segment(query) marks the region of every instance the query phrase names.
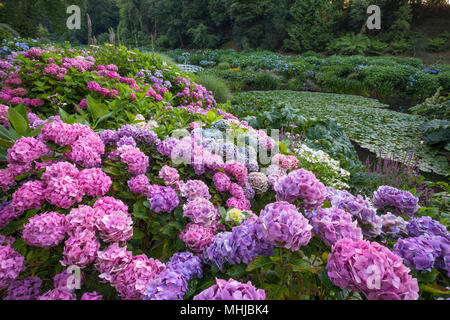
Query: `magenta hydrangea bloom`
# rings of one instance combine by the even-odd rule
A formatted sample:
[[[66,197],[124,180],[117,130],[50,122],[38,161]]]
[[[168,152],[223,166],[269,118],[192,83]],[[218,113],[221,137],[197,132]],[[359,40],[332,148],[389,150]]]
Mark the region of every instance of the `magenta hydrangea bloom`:
[[[159,173],[159,178],[163,179],[165,184],[166,185],[170,186],[174,185],[178,180],[179,182],[180,177],[177,169],[167,166],[163,166]]]
[[[55,275],[53,279],[54,288],[67,290],[73,293],[76,289],[77,282],[76,284],[77,279],[75,278],[76,274],[75,270],[65,269],[63,271]],[[79,281],[80,286],[82,285],[85,279],[85,275],[81,270],[79,276],[80,276]]]
[[[249,200],[247,198],[243,197],[242,198],[230,197],[226,202],[227,207],[232,207],[240,210],[247,211],[251,209],[251,204]]]
[[[77,179],[79,172],[75,165],[72,164],[64,161],[65,162],[58,162],[51,165],[47,167],[45,171],[42,175],[42,180],[48,183],[48,182],[68,176],[72,178]]]
[[[204,226],[192,223],[188,223],[186,227],[180,234],[180,239],[185,243],[188,248],[197,253],[201,252],[210,245],[213,239],[214,235],[214,229],[205,227]]]
[[[357,227],[357,223],[352,221],[352,217],[351,214],[341,209],[335,208],[330,208],[324,209],[320,208],[311,220],[311,224],[313,227],[315,232],[327,245],[331,246],[335,244],[338,240],[346,238],[354,240],[363,240],[362,230]]]
[[[257,236],[266,242],[273,245],[280,245],[293,251],[299,250],[300,246],[304,246],[307,245],[312,236],[311,232],[312,228],[308,221],[302,214],[298,212],[295,206],[284,201],[269,204],[262,210],[256,224]]]
[[[192,298],[195,300],[265,300],[265,290],[255,288],[250,281],[245,284],[237,281],[231,278],[227,281],[220,279],[216,279],[216,284],[205,290],[200,293]]]
[[[228,175],[232,175],[241,186],[245,185],[248,181],[248,171],[246,167],[242,164],[235,161],[231,161],[223,165],[223,168]]]
[[[5,191],[9,190],[9,189],[15,185],[16,185],[15,176],[9,169],[2,169],[4,170],[0,170],[0,190]]]
[[[40,289],[42,282],[39,277],[28,277],[22,279],[16,280],[10,284],[6,293],[2,300],[36,300],[41,294],[41,289]]]
[[[143,174],[142,174],[131,178],[128,182],[128,184],[130,191],[134,193],[143,195],[147,194],[148,191],[150,186],[150,182],[147,176]]]
[[[120,160],[128,166],[128,172],[134,175],[145,174],[149,165],[149,158],[142,152],[138,148],[127,145],[118,149],[120,156]]]
[[[288,174],[287,176],[283,177],[275,184],[274,189],[276,192],[276,197],[277,201],[282,201],[293,202],[300,198],[303,202],[302,207],[306,209],[315,209],[320,207],[325,199],[326,195],[326,188],[315,176],[312,172],[303,169],[299,169]]]
[[[440,244],[436,237],[430,236],[421,236],[417,237],[411,237],[404,239],[398,239],[397,243],[394,245],[393,252],[399,256],[403,258],[404,263],[410,267],[420,271],[424,270],[431,271],[437,258],[440,256],[441,252]]]
[[[103,299],[102,295],[98,294],[95,290],[94,292],[87,292],[82,295],[81,300],[103,300]]]
[[[153,188],[147,194],[150,205],[150,209],[157,213],[162,212],[166,212],[170,213],[178,206],[179,200],[178,196],[174,190],[170,187],[153,186],[157,188]]]
[[[224,173],[220,172],[218,172],[214,174],[213,179],[214,184],[217,191],[222,192],[228,192],[231,185],[231,181],[229,177]]]
[[[181,195],[186,198],[190,201],[194,199],[199,197],[201,198],[210,199],[211,197],[208,186],[202,181],[200,180],[188,180],[181,188]]]
[[[211,227],[215,222],[219,220],[220,215],[217,209],[209,200],[202,198],[196,198],[183,206],[183,216],[188,218],[193,223],[202,225],[205,227]]]
[[[231,183],[231,187],[230,187],[229,191],[233,197],[240,199],[246,198],[245,195],[244,190],[239,184],[235,183]]]
[[[14,208],[17,212],[22,212],[31,209],[40,208],[45,200],[45,191],[43,182],[38,180],[33,181],[29,181],[22,185],[12,196],[12,204]]]
[[[40,215],[36,215],[29,219],[28,223],[24,225],[22,236],[26,243],[31,246],[47,248],[56,246],[62,242],[65,237],[67,228],[66,220],[65,216],[56,212],[47,212]]]
[[[78,138],[78,134],[72,129],[71,125],[65,123],[59,120],[53,121],[46,124],[42,127],[41,134],[42,139],[44,142],[51,141],[61,146],[65,146],[70,145]]]
[[[341,239],[332,247],[332,251],[329,257],[327,267],[329,277],[333,284],[343,289],[352,290],[363,293],[370,300],[415,300],[419,297],[418,293],[419,291],[417,279],[411,277],[409,273],[410,269],[405,266],[401,258],[393,253],[387,248],[375,242],[371,242],[363,240],[355,241],[348,239]]]
[[[38,159],[42,156],[46,156],[49,155],[50,151],[46,145],[40,141],[32,137],[23,137],[18,140],[15,143],[7,152],[7,159],[8,163],[15,164],[25,164],[30,163]]]
[[[98,251],[96,260],[94,265],[96,269],[100,274],[99,277],[106,281],[111,281],[115,275],[119,273],[126,268],[132,259],[132,252],[127,250],[126,246],[120,247],[118,243],[113,243],[103,251]]]
[[[94,232],[90,230],[84,230],[83,232],[71,237],[65,241],[65,246],[63,252],[63,260],[60,261],[63,266],[67,266],[76,265],[80,267],[80,268],[84,268],[95,260],[97,252],[100,247],[100,244]]]
[[[412,217],[417,211],[420,207],[418,204],[419,199],[413,196],[410,192],[397,189],[393,187],[387,186],[380,186],[377,191],[374,192],[373,197],[373,202],[375,206],[379,209],[390,208],[394,208],[394,213],[400,215],[406,215]]]
[[[142,255],[134,256],[128,266],[114,277],[112,281],[112,285],[117,291],[123,300],[142,300],[146,289],[153,279],[154,279],[165,270],[165,265],[158,260],[150,258],[143,254]]]
[[[75,294],[66,289],[58,288],[57,288],[47,292],[38,298],[37,300],[76,300],[76,298]]]
[[[18,276],[21,272],[25,270],[24,260],[26,259],[21,255],[8,244],[7,246],[0,245],[0,290],[7,288]]]
[[[46,185],[45,194],[45,200],[50,203],[61,208],[68,209],[76,203],[81,202],[83,194],[82,189],[77,178],[73,178],[68,175],[47,181]]]
[[[128,206],[125,204],[120,200],[113,197],[107,197],[102,197],[97,200],[94,204],[94,208],[103,210],[107,215],[110,214],[115,211],[119,211],[128,212]]]
[[[118,242],[122,243],[128,241],[133,235],[133,222],[130,215],[128,213],[121,211],[114,211],[109,214],[104,215],[96,222],[96,227],[100,234],[101,239],[105,242],[110,243]]]
[[[105,214],[103,210],[97,208],[95,209],[89,206],[85,205],[81,205],[77,208],[73,208],[70,212],[66,217],[67,228],[67,232],[69,236],[74,236],[86,230],[96,231],[96,222]]]
[[[278,153],[272,159],[272,163],[277,165],[286,170],[293,170],[297,169],[299,161],[298,160],[295,156],[290,155],[286,155]]]
[[[101,165],[101,156],[104,152],[104,145],[101,139],[95,134],[90,134],[80,138],[71,145],[71,151],[64,154],[65,158],[73,162],[82,167],[88,168],[97,167]]]
[[[2,229],[7,226],[9,222],[13,220],[19,216],[21,212],[20,211],[16,211],[12,203],[13,202],[5,202],[0,205],[0,229]]]
[[[84,194],[90,196],[95,197],[105,195],[109,190],[112,184],[111,178],[99,168],[95,168],[91,169],[85,169],[81,170],[78,176],[78,180],[82,190]]]

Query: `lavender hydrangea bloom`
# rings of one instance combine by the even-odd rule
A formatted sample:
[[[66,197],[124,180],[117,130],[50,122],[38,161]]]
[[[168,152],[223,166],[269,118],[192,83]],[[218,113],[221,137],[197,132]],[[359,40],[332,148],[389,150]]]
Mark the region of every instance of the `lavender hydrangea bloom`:
[[[167,138],[163,140],[159,142],[159,143],[157,146],[157,151],[164,155],[168,157],[170,157],[173,149],[177,146],[179,142],[177,139],[173,138]]]
[[[220,215],[217,209],[209,200],[202,198],[196,198],[186,204],[183,207],[183,216],[189,218],[191,222],[196,223],[194,224],[199,224],[205,227],[209,227],[213,225],[220,217]]]
[[[128,125],[124,125],[118,130],[118,134],[120,138],[125,136],[130,137],[136,138],[138,134],[139,130],[136,126],[131,124],[126,124]]]
[[[230,241],[232,249],[232,253],[231,255],[234,263],[243,263],[248,264],[256,257],[260,255],[271,256],[273,253],[273,246],[258,237],[256,226],[257,217],[250,217],[239,226],[233,227]]]
[[[127,136],[122,136],[117,143],[117,147],[119,147],[119,148],[126,145],[132,145],[130,146],[136,147],[136,142],[133,137]]]
[[[166,265],[166,268],[174,271],[184,275],[187,279],[200,278],[202,277],[202,263],[199,257],[194,255],[190,252],[182,252],[174,254]]]
[[[150,203],[150,209],[158,213],[161,212],[166,212],[170,213],[178,206],[179,202],[178,196],[174,190],[170,187],[160,187],[150,194],[149,193],[148,199]]]
[[[446,272],[448,277],[450,277],[450,240],[448,237],[434,236],[435,240],[440,246],[440,255],[437,259],[435,264],[436,268],[443,270]]]
[[[182,300],[187,289],[188,283],[185,277],[181,274],[171,270],[166,270],[150,283],[145,293],[144,300]]]
[[[205,249],[203,253],[206,262],[214,263],[219,269],[219,270],[223,270],[224,263],[234,264],[234,260],[232,259],[232,255],[233,249],[231,245],[231,240],[232,232],[222,232],[215,235],[213,239],[211,244]]]
[[[408,221],[407,228],[408,232],[410,236],[417,237],[421,235],[433,235],[445,237],[449,237],[449,233],[444,225],[435,220],[428,216],[424,216],[426,217],[414,218]]]
[[[140,129],[142,130],[139,130],[136,137],[135,138],[136,140],[145,144],[148,145],[158,146],[160,143],[161,142],[156,133],[150,130]]]
[[[356,240],[362,240],[363,238],[361,229],[357,227],[356,222],[353,222],[350,214],[342,209],[334,208],[328,208],[326,209],[319,209],[317,213],[311,218],[311,223],[315,231],[318,235],[327,245],[332,246],[339,240],[345,238]]]
[[[110,144],[115,144],[119,139],[119,135],[117,131],[108,129],[106,130],[104,130],[100,135],[101,140],[102,140],[105,145]]]
[[[71,292],[66,289],[58,288],[57,288],[47,292],[38,298],[37,300],[76,300],[75,294]]]
[[[3,300],[36,300],[41,294],[41,289],[40,289],[42,282],[39,277],[29,277],[17,280],[16,280],[9,286],[5,296],[4,295]]]
[[[261,212],[256,224],[257,233],[259,238],[272,245],[279,245],[296,252],[301,246],[307,245],[312,236],[311,232],[312,228],[307,219],[302,216],[297,210],[295,206],[285,201],[281,201],[269,204],[261,211]]]
[[[376,237],[380,235],[382,231],[382,220],[377,214],[376,210],[368,200],[366,200],[361,196],[356,197],[350,194],[342,193],[338,196],[332,198],[331,203],[333,206],[344,210],[348,212],[355,218],[358,220],[359,225],[362,229],[364,237],[368,238],[372,238]]]
[[[387,186],[380,186],[377,191],[374,192],[373,197],[373,202],[375,206],[379,209],[383,209],[387,207],[392,207],[395,209],[394,213],[398,215],[406,215],[412,217],[417,211],[420,208],[418,204],[419,199],[413,196],[410,192],[397,189],[393,187]]]
[[[437,258],[440,256],[441,251],[440,247],[440,243],[434,237],[422,236],[417,237],[412,237],[404,239],[399,239],[395,245],[393,250],[395,254],[396,254],[403,258],[404,262],[409,266],[417,270],[426,270],[431,271]]]
[[[401,217],[391,214],[393,213],[389,213],[381,216],[382,224],[382,231],[384,236],[393,239],[397,239],[397,238],[406,236],[408,232],[407,231],[407,222]]]
[[[321,207],[326,195],[326,188],[320,181],[316,179],[315,175],[311,172],[303,169],[299,169],[291,172],[286,176],[283,177],[278,180],[274,187],[277,201],[282,201],[293,202],[300,198],[303,201],[302,206],[306,209],[313,209]]]
[[[216,279],[216,284],[205,290],[200,293],[192,298],[195,300],[265,300],[265,291],[261,289],[258,289],[253,286],[250,281],[245,284],[231,278],[227,281],[220,279]]]

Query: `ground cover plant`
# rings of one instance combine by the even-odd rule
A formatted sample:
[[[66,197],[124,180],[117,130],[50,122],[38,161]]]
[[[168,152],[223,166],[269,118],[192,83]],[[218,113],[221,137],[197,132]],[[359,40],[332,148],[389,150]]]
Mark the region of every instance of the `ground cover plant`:
[[[297,95],[293,92],[252,93],[238,96],[239,103],[265,108],[271,97],[286,104],[276,108],[295,110],[276,120],[252,114],[233,114],[231,104],[218,105],[212,93],[172,65],[154,55],[107,45],[79,49],[68,46],[37,47],[9,53],[1,59],[0,144],[2,151],[0,178],[0,297],[6,300],[192,299],[197,300],[220,299],[444,299],[449,297],[448,185],[440,184],[440,192],[423,201],[419,190],[403,190],[384,184],[366,196],[349,190],[350,171],[360,166],[348,138],[366,141],[350,120],[341,127],[327,118],[333,115],[339,123],[349,111],[378,120],[395,121],[377,101],[342,95],[342,103],[332,102],[329,96]],[[399,127],[406,121],[413,130],[419,116],[397,119]],[[396,141],[393,133],[383,132],[402,148],[406,129]],[[365,113],[367,101],[374,105]],[[297,124],[302,124],[302,132],[296,132]]]
[[[291,109],[297,110],[298,114],[306,118],[315,117],[322,119],[333,119],[339,123],[350,139],[357,142],[363,147],[377,154],[382,147],[384,157],[389,157],[395,152],[399,161],[406,161],[413,150],[414,156],[420,159],[420,167],[422,171],[435,172],[445,176],[449,174],[447,155],[441,148],[433,148],[432,144],[425,142],[422,136],[424,132],[423,126],[429,124],[428,120],[424,117],[391,111],[386,109],[384,105],[374,100],[354,96],[336,95],[320,93],[284,91],[276,91],[258,92],[238,93],[233,101],[236,106],[231,107],[231,110],[244,110],[242,116],[257,114],[261,115],[276,104],[289,104]]]

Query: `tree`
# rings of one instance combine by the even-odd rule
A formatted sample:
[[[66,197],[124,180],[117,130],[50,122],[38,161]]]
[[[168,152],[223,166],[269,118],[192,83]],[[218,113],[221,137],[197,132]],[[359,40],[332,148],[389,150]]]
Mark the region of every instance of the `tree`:
[[[289,11],[290,17],[290,21],[287,27],[288,38],[284,42],[284,47],[289,50],[298,51],[305,51],[314,50],[319,51],[323,50],[328,42],[332,39],[334,29],[339,13],[338,6],[334,3],[327,0],[297,0],[291,7]]]

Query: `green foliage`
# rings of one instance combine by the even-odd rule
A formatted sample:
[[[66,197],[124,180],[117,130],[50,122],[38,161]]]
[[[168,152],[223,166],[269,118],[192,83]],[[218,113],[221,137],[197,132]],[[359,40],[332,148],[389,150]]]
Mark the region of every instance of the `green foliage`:
[[[382,157],[388,157],[395,153],[397,161],[401,162],[409,158],[412,148],[414,148],[414,156],[419,159],[420,169],[426,172],[434,172],[445,176],[450,174],[445,151],[421,143],[422,126],[427,120],[423,117],[400,113],[384,109],[385,105],[381,104],[376,100],[354,96],[304,92],[282,91],[269,91],[265,92],[259,92],[239,93],[233,101],[232,109],[236,114],[252,112],[260,123],[265,117],[264,111],[276,104],[282,104],[289,105],[300,112],[305,119],[311,119],[315,118],[319,120],[333,119],[342,126],[342,129],[352,141],[357,142],[360,146],[377,154],[382,147]],[[341,157],[326,148],[320,148],[328,153],[335,159],[341,161]],[[330,140],[329,147],[333,144],[334,140]]]
[[[447,151],[450,152],[450,121],[444,120],[438,120],[436,119],[426,123],[422,127],[423,133],[422,137],[425,142],[429,145],[433,145],[435,148],[440,146]]]
[[[423,103],[413,107],[408,110],[414,114],[425,116],[430,119],[434,119],[438,118],[443,119],[450,120],[450,94],[446,96],[441,94],[441,88],[439,88],[435,94],[431,97],[426,99]]]
[[[281,83],[281,81],[279,77],[273,73],[271,72],[261,71],[263,72],[258,72],[255,76],[254,82],[256,87],[262,90],[275,90],[279,88]]]
[[[439,52],[444,50],[447,42],[447,39],[442,37],[436,37],[438,38],[430,39],[428,41],[427,50],[431,52]]]
[[[9,24],[0,23],[0,39],[12,40],[14,38],[19,38],[20,36],[18,32],[17,32],[8,25]]]
[[[218,103],[224,103],[228,100],[230,100],[232,96],[229,88],[224,80],[212,74],[202,73],[198,73],[195,77],[195,82],[202,85],[208,89],[206,90],[212,91],[215,98]]]
[[[333,26],[335,25],[338,13],[337,7],[331,5],[329,1],[323,0],[308,0],[306,1],[295,1],[293,5],[289,8],[290,18],[287,27],[288,38],[284,42],[284,46],[287,50],[298,51],[320,50],[331,40],[333,32]]]

